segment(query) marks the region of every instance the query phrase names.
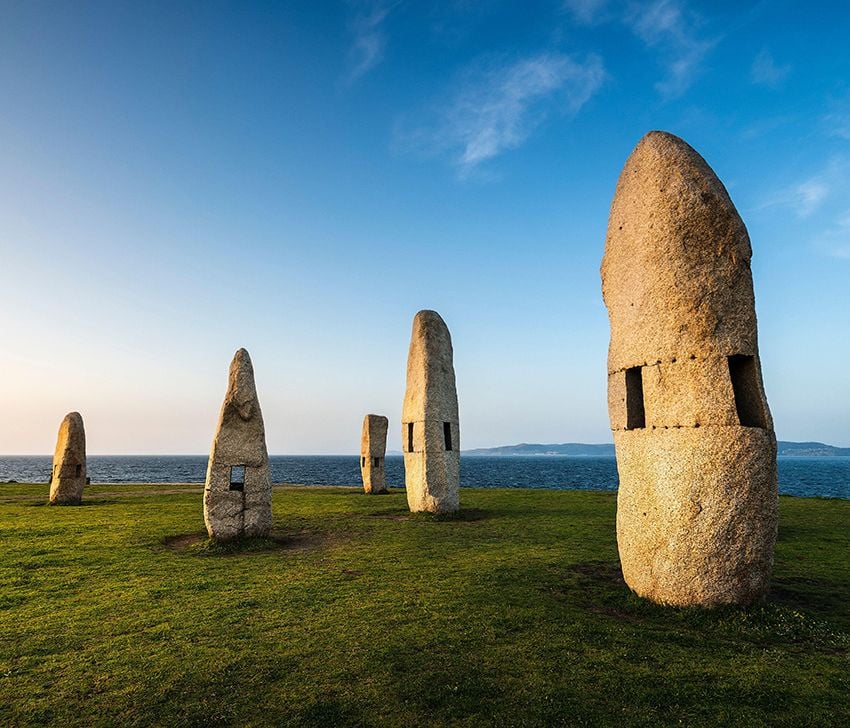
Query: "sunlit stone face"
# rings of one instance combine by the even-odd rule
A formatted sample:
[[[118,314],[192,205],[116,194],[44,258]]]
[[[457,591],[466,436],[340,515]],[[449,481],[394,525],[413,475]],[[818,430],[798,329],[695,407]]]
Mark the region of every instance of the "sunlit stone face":
[[[411,511],[452,512],[459,508],[459,463],[460,441],[458,407],[451,337],[443,320],[435,311],[418,312],[414,320],[407,366],[407,383],[402,416],[402,435],[408,503]]]
[[[617,521],[618,544],[625,580],[635,592],[661,603],[709,605],[752,602],[768,590],[777,523],[776,442],[761,379],[748,233],[723,185],[703,159],[680,138],[661,132],[651,132],[640,141],[623,168],[612,204],[602,270],[603,294],[610,318],[611,334],[608,361],[608,401],[620,479]]]

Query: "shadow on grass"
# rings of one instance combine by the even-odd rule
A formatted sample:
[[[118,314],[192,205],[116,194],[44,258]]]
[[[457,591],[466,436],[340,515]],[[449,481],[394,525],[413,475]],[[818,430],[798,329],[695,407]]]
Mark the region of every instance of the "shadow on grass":
[[[109,505],[114,505],[120,502],[118,500],[108,499],[87,499],[78,504],[71,505],[65,504],[52,504],[47,501],[42,500],[32,501],[21,501],[21,505],[25,507],[48,507],[59,510],[66,509],[72,509],[80,507],[89,507]]]
[[[203,556],[235,556],[274,552],[307,552],[316,550],[335,540],[331,535],[307,531],[291,533],[276,531],[265,537],[250,537],[233,539],[228,541],[217,541],[208,537],[206,531],[168,536],[161,540],[161,545],[176,553]]]
[[[697,637],[710,634],[713,638],[735,642],[743,640],[762,646],[801,644],[823,651],[842,653],[850,649],[850,635],[828,620],[831,615],[841,614],[845,604],[837,585],[825,581],[799,577],[777,580],[766,600],[747,606],[723,606],[714,608],[665,606],[656,604],[631,592],[622,576],[619,563],[607,561],[590,561],[569,565],[561,574],[560,583],[548,583],[545,588],[560,599],[586,612],[655,630],[661,629],[688,632]],[[823,602],[823,595],[831,593],[834,597],[829,604]]]

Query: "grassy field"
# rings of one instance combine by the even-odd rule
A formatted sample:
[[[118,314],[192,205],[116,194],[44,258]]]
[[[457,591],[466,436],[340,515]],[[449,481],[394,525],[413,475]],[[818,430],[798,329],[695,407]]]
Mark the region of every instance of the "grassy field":
[[[45,507],[46,485],[0,485],[0,725],[313,725],[318,726],[519,725],[849,725],[850,717],[850,501],[783,498],[773,591],[765,604],[747,609],[704,610],[661,609],[634,597],[620,580],[614,531],[615,495],[601,492],[509,490],[463,490],[461,517],[452,521],[408,514],[403,492],[377,497],[342,488],[283,488],[274,492],[275,538],[229,549],[212,547],[204,540],[200,489],[196,486],[91,486],[84,507]]]

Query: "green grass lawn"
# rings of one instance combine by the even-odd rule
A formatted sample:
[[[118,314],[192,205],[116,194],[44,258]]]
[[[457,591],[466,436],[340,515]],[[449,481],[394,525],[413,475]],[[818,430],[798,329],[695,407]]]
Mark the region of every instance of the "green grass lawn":
[[[83,507],[47,507],[45,485],[0,485],[0,725],[322,725],[412,726],[425,725],[849,725],[850,717],[850,501],[783,498],[773,590],[765,605],[712,611],[658,608],[630,594],[619,574],[614,525],[616,497],[611,493],[537,490],[462,490],[462,516],[455,521],[408,514],[403,492],[371,497],[345,488],[287,488],[274,491],[275,539],[241,548],[217,548],[205,543],[199,486],[90,486]]]

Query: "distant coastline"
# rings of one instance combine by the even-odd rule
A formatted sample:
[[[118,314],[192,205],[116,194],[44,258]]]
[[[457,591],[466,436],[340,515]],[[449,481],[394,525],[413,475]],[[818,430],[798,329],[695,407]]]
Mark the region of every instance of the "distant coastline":
[[[566,456],[613,457],[615,453],[613,443],[597,444],[570,443],[556,444],[523,444],[501,446],[489,448],[479,448],[463,451],[464,456]],[[817,442],[800,442],[778,441],[778,455],[785,457],[850,457],[850,448],[844,448]]]

